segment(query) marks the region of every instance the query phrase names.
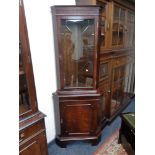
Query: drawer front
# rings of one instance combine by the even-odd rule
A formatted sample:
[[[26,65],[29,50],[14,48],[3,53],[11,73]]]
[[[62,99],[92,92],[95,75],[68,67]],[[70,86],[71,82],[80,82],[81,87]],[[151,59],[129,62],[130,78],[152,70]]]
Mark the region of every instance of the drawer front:
[[[48,155],[47,145],[46,138],[46,134],[47,133],[43,132],[38,135],[34,137],[28,141],[24,143],[22,144],[24,145],[20,145],[19,150],[19,155]]]
[[[42,121],[39,121],[36,123],[32,125],[27,127],[19,132],[19,143],[23,143],[23,142],[28,140],[32,138],[43,131],[44,130],[45,130],[44,120],[40,120]]]

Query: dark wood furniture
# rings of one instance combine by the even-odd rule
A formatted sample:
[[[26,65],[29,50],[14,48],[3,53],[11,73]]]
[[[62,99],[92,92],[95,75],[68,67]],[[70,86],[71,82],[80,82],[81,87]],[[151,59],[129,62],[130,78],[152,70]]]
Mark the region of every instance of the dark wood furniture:
[[[101,31],[99,35],[100,51],[100,56],[99,75],[99,84],[98,84],[100,92],[103,96],[103,101],[105,105],[105,115],[109,123],[127,106],[130,100],[134,96],[135,74],[135,44],[134,46],[135,38],[135,24],[134,5],[134,1],[122,0],[76,0],[76,5],[85,5],[87,8],[87,5],[98,5],[102,7],[100,17],[100,24]]]
[[[135,114],[133,113],[123,113],[125,114],[121,114],[122,123],[121,126],[119,138],[118,142],[121,143],[122,143],[122,136],[124,136],[129,144],[131,144],[133,150],[135,150]]]
[[[91,140],[93,144],[98,141],[102,130],[107,122],[110,123],[128,104],[130,100],[134,95],[134,14],[134,4],[127,1],[119,0],[110,1],[108,0],[84,0],[86,1],[77,0],[77,6],[58,6],[52,7],[54,33],[57,68],[58,89],[54,95],[55,101],[57,133],[57,143],[65,147],[66,142],[72,140]]]
[[[44,119],[45,115],[38,111],[36,94],[35,90],[35,86],[33,73],[29,43],[25,16],[23,2],[24,1],[20,0],[19,7],[19,60],[19,121],[19,154],[22,155],[46,155],[48,154],[47,149],[47,143],[46,136]]]
[[[98,26],[99,20],[100,8],[95,6],[86,7],[70,6],[54,6],[52,8],[55,37],[56,61],[58,62],[57,66],[59,70],[58,72],[58,89],[54,95],[55,99],[55,113],[59,116],[56,116],[57,120],[56,122],[57,126],[57,137],[56,141],[61,147],[65,147],[66,142],[72,140],[90,140],[94,144],[98,141],[101,130],[101,122],[103,119],[104,115],[102,112],[101,96],[97,90],[98,86],[99,70],[98,71],[99,61],[99,53],[98,35],[99,31]]]

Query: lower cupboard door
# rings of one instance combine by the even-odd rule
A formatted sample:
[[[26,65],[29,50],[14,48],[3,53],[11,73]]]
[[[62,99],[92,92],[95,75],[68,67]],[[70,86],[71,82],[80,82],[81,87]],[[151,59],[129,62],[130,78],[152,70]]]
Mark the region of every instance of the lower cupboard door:
[[[72,136],[77,135],[89,135],[94,132],[95,132],[97,125],[97,118],[98,113],[97,113],[99,106],[98,108],[98,103],[94,103],[94,101],[90,101],[86,103],[83,102],[85,101],[73,101],[77,103],[72,104],[74,103],[71,102],[66,104],[63,104],[62,109],[62,128],[63,134]]]

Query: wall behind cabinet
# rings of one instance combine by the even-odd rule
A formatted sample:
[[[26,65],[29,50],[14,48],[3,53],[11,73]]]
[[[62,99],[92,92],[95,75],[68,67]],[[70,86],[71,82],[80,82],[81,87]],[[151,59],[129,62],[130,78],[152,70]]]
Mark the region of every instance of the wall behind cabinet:
[[[48,116],[45,119],[47,137],[47,141],[49,142],[55,138],[55,132],[54,113],[53,106],[52,93],[55,92],[56,88],[56,81],[55,64],[54,45],[53,38],[52,19],[51,13],[50,6],[55,5],[75,5],[75,0],[38,0],[24,0],[25,9],[25,13],[27,22],[27,26],[29,38],[31,52],[33,67],[35,81],[38,104],[39,110]]]

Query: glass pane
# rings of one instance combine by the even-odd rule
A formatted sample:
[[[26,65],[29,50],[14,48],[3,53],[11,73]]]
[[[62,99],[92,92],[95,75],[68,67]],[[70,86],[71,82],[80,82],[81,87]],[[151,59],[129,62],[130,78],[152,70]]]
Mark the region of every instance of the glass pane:
[[[104,77],[108,74],[108,63],[103,63],[105,64],[101,64],[100,67],[100,79]]]
[[[128,94],[130,94],[128,90],[129,90],[129,86],[130,82],[129,83],[131,73],[130,75],[130,66],[128,63],[125,68],[125,73],[124,86],[124,99],[123,103],[126,103],[130,98],[129,99],[130,95]]]
[[[22,57],[22,45],[20,41],[19,46],[19,112],[20,116],[21,114],[26,112],[27,111],[31,108],[29,101],[29,97],[27,85],[26,76],[24,69]]]
[[[120,8],[116,6],[114,6],[114,11],[113,20],[116,20],[114,21],[119,20],[120,12]]]
[[[111,113],[114,113],[119,107],[123,102],[125,95],[125,88],[126,90],[125,86],[126,88],[125,84],[126,70],[126,66],[122,66],[115,68],[113,71],[113,75],[112,88],[112,92],[111,107]]]
[[[124,28],[122,27],[124,27],[121,23],[119,26],[119,34],[118,45],[123,45],[124,39]]]
[[[132,23],[128,23],[128,46],[130,47],[134,45],[134,36],[135,38],[134,33],[134,24]]]
[[[97,5],[101,6],[101,21],[100,25],[101,29],[100,40],[100,46],[102,51],[102,48],[105,48],[105,44],[106,32],[107,31],[106,28],[107,24],[106,26],[107,22],[106,24],[106,4],[105,4],[102,2],[97,1],[97,3],[96,1]]]
[[[120,11],[120,22],[125,23],[125,11],[126,10],[122,9]]]
[[[119,30],[119,23],[113,23],[113,27],[112,38],[112,45],[117,45],[118,44]]]
[[[114,70],[113,77],[113,81],[115,82],[119,80],[120,73],[119,72],[119,68],[115,68]]]
[[[105,24],[105,18],[103,17],[101,17],[101,33],[100,40],[101,38],[100,43],[101,47],[104,47],[105,45],[105,39],[106,33],[105,28],[106,24],[105,26],[106,22]]]
[[[127,30],[128,28],[127,37],[128,39],[127,46],[131,47],[135,45],[134,41],[135,43],[135,27],[134,18],[134,14],[132,12],[128,12],[128,25]]]
[[[120,12],[120,8],[116,6],[114,6],[113,22],[112,39],[112,45],[118,45],[118,40],[119,42],[118,38],[119,40],[119,20]]]
[[[113,114],[119,107],[121,103],[120,101],[120,97],[119,99],[121,93],[120,92],[120,88],[116,88],[118,87],[114,88],[113,87],[112,94],[111,107],[111,114]]]
[[[63,54],[64,79],[64,83],[65,87],[92,87],[93,85],[93,62],[94,52],[95,30],[94,19],[87,19],[77,20],[71,19],[73,20],[66,19],[62,19],[61,22],[61,50]]]
[[[133,37],[132,42],[132,46],[135,46],[135,24],[133,24],[133,34],[132,39]]]
[[[123,45],[124,41],[124,32],[125,16],[125,10],[116,6],[114,6],[114,10],[113,21],[113,25],[112,40],[112,45]]]
[[[130,22],[134,22],[135,20],[134,13],[129,11],[128,12],[128,21]]]

